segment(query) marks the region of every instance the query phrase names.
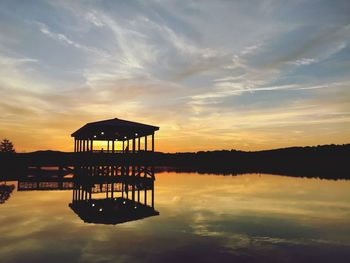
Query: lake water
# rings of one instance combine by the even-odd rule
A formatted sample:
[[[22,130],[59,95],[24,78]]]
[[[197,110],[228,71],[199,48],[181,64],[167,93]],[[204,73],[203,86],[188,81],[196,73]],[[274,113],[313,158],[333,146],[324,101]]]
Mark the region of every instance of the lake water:
[[[350,181],[342,180],[335,181],[329,180],[311,179],[262,174],[249,174],[234,176],[207,175],[192,173],[157,173],[155,184],[155,209],[161,214],[139,220],[113,225],[86,223],[68,206],[72,201],[72,190],[50,191],[17,191],[17,183],[13,182],[16,187],[7,201],[0,205],[0,262],[184,262],[350,262]]]

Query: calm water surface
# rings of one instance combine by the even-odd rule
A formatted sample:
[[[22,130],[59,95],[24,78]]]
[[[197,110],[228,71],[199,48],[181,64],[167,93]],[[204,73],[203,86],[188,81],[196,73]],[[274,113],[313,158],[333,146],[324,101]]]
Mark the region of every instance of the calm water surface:
[[[248,174],[235,176],[201,175],[190,173],[160,173],[156,175],[155,190],[155,207],[161,215],[117,225],[89,224],[83,222],[68,206],[72,199],[72,191],[34,191],[18,192],[14,190],[10,198],[0,206],[0,262],[186,262],[330,262],[350,262],[350,181],[341,180],[335,181],[315,179],[294,178],[285,176]]]

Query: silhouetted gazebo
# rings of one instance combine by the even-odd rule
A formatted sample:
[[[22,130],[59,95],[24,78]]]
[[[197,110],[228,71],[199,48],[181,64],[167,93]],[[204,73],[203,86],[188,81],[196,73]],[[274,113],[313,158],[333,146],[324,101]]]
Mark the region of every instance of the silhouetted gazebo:
[[[107,149],[103,152],[116,153],[135,153],[141,151],[148,151],[148,136],[151,136],[151,147],[150,151],[154,152],[155,137],[154,139],[155,131],[159,130],[159,127],[115,118],[111,119],[88,123],[70,135],[74,138],[74,152],[94,152],[94,141],[107,141]],[[121,145],[121,150],[117,150],[116,145],[119,141]],[[141,150],[141,138],[143,138],[144,142],[143,144],[144,148]]]

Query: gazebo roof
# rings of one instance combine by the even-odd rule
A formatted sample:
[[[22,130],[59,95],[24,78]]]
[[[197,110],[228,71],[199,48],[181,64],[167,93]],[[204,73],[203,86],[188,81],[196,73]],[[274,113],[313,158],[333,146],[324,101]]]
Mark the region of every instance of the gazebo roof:
[[[114,199],[95,199],[74,201],[69,204],[70,208],[86,223],[102,224],[119,224],[131,221],[139,220],[145,218],[159,215],[159,212],[150,206],[144,205],[138,202],[131,201],[131,200],[119,197]]]
[[[88,123],[70,135],[73,137],[80,139],[109,140],[114,140],[116,139],[121,141],[153,134],[155,131],[159,130],[159,127],[140,123],[115,118],[111,119],[94,122]]]

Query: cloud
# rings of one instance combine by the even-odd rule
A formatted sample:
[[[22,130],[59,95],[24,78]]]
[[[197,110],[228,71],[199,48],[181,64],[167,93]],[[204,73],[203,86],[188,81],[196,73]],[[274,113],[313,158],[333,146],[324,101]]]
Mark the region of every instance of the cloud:
[[[316,61],[316,59],[310,58],[300,58],[302,59],[298,59],[295,61],[290,63],[298,66],[307,65],[317,62]]]
[[[90,22],[97,27],[103,27],[104,25],[104,23],[98,18],[98,14],[96,14],[93,12],[87,12],[85,15],[85,19]]]
[[[103,57],[107,56],[106,52],[103,51],[93,47],[89,47],[78,43],[69,38],[65,35],[61,33],[55,33],[50,30],[48,26],[42,23],[35,22],[39,25],[39,28],[40,32],[49,37],[63,44],[63,45],[67,45],[72,46],[77,49],[88,52],[89,53],[95,53],[95,54]]]
[[[48,36],[65,44],[68,44],[73,46],[77,48],[81,48],[82,46],[76,43],[69,39],[63,34],[58,34],[51,32],[47,26],[43,24],[41,24],[40,27],[40,31],[44,34]]]
[[[244,48],[241,52],[242,55],[249,55],[253,54],[259,50],[260,47],[261,49],[261,44],[257,44],[257,45],[248,46]]]

